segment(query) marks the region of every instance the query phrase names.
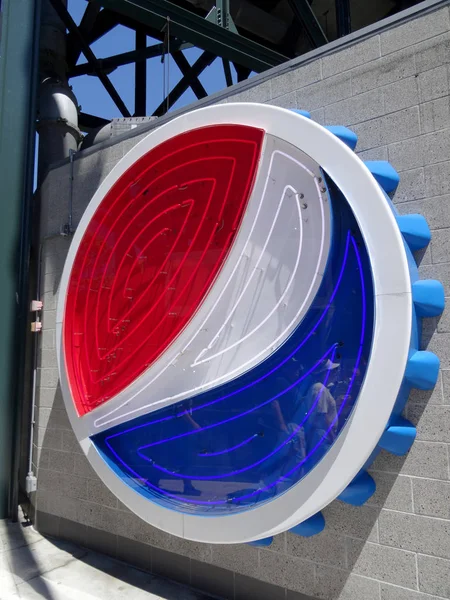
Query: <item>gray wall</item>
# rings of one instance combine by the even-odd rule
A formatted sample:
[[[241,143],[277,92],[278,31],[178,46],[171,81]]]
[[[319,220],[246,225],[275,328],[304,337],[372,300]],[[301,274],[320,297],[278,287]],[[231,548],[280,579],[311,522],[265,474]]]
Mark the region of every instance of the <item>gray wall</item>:
[[[382,453],[371,469],[378,486],[375,496],[362,508],[353,508],[336,501],[323,511],[328,525],[323,533],[309,540],[282,533],[267,550],[248,546],[208,546],[180,540],[147,526],[116,500],[95,475],[80,450],[69,425],[59,389],[55,347],[55,304],[61,270],[70,240],[57,235],[66,222],[70,184],[70,165],[63,164],[49,173],[42,187],[42,238],[50,236],[44,243],[42,288],[44,305],[44,329],[41,339],[34,463],[38,473],[38,491],[33,499],[39,529],[109,552],[146,568],[230,598],[304,599],[299,593],[327,600],[433,600],[450,598],[450,306],[441,318],[425,321],[423,347],[435,351],[441,358],[442,371],[434,393],[413,392],[405,415],[417,425],[418,438],[408,456],[401,458]],[[401,174],[401,183],[395,198],[400,213],[420,212],[427,217],[434,237],[429,248],[419,256],[421,277],[441,279],[450,297],[450,106],[449,91],[450,17],[448,4],[357,40],[349,47],[290,65],[290,71],[278,76],[279,70],[256,79],[257,86],[238,91],[229,100],[264,102],[291,108],[296,107],[310,110],[314,119],[323,124],[346,124],[359,135],[358,150],[363,159],[388,159]],[[141,138],[136,136],[98,150],[80,154],[74,165],[74,220],[76,224],[99,183],[122,156]]]

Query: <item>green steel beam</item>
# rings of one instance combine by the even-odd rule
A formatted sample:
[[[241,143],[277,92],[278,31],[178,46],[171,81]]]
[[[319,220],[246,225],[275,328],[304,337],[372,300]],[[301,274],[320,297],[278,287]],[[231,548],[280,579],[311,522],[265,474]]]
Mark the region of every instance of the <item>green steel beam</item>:
[[[141,62],[161,55],[168,52],[163,43],[159,43],[140,50],[135,50],[119,54],[106,58],[97,58],[97,62],[100,68],[106,72],[110,72],[120,66],[128,64]],[[68,74],[69,78],[84,75],[95,75],[95,69],[90,63],[83,63],[72,68]],[[170,51],[184,50],[193,46],[187,43],[181,42],[171,41]]]
[[[181,51],[177,52],[173,52],[170,47],[172,57],[180,70],[184,78],[185,77],[189,77],[192,68],[190,64]],[[190,79],[190,86],[192,90],[198,99],[202,99],[208,95],[205,89],[196,75]]]
[[[211,53],[247,67],[256,72],[260,72],[287,61],[288,58],[251,40],[210,22],[196,14],[178,6],[166,0],[91,0],[94,2],[128,17],[142,24],[161,31],[169,18],[171,35],[190,43]]]
[[[313,47],[320,47],[328,42],[327,38],[319,23],[315,14],[308,1],[309,0],[287,0],[296,18],[303,26],[307,36]]]
[[[192,84],[196,79],[198,82],[198,77],[203,71],[206,68],[216,59],[215,55],[205,51],[194,63],[189,70],[184,76],[175,86],[173,89],[153,113],[153,116],[163,116],[170,108]]]
[[[49,0],[57,14],[68,30],[78,42],[84,55],[93,68],[97,76],[124,118],[132,116],[114,86],[105,73],[99,66],[98,61],[94,53],[78,28],[61,0]]]
[[[89,3],[87,6],[79,26],[78,28],[84,38],[87,39],[91,34],[94,28],[101,9],[100,6]],[[68,65],[76,65],[82,52],[82,49],[74,33],[69,33],[67,37],[67,61]]]
[[[17,497],[18,455],[17,433],[24,380],[24,362],[26,335],[28,320],[28,284],[34,154],[35,108],[37,73],[37,63],[38,25],[40,13],[40,0],[2,0],[2,9],[0,53],[0,179],[2,187],[0,197],[1,216],[0,227],[0,275],[2,283],[0,298],[0,312],[3,322],[0,344],[0,518],[5,518],[15,514],[15,501]]]

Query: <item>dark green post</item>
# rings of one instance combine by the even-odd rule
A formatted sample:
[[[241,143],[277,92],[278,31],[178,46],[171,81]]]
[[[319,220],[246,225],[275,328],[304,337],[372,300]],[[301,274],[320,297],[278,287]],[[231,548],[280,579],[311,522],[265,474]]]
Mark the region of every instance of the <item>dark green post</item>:
[[[36,56],[40,2],[36,0],[0,0],[1,11],[0,28],[0,245],[0,315],[1,320],[0,349],[0,518],[6,518],[13,513],[10,498],[16,475],[12,468],[19,407],[22,400],[20,392],[24,376],[23,370],[25,337],[30,227],[31,201],[34,146],[34,126],[35,86],[37,65]]]

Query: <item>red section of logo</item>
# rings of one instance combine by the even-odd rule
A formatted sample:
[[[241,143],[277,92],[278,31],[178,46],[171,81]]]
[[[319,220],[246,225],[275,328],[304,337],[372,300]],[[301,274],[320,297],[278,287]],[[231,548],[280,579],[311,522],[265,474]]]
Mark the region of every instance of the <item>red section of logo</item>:
[[[124,173],[105,196],[92,218],[80,243],[69,280],[64,319],[64,346],[66,366],[72,394],[79,416],[87,413],[124,389],[155,361],[186,325],[200,305],[228,253],[249,198],[260,153],[264,132],[247,126],[223,125],[197,129],[168,140],[143,156]]]

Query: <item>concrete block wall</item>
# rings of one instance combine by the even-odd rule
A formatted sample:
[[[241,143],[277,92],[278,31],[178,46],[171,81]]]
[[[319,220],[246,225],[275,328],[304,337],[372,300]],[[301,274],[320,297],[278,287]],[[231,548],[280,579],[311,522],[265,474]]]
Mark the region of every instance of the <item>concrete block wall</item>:
[[[406,458],[382,453],[371,468],[378,489],[365,507],[353,508],[336,501],[325,509],[326,531],[307,540],[287,533],[277,537],[271,547],[262,549],[248,546],[211,546],[188,542],[162,533],[139,520],[104,487],[88,464],[72,432],[59,390],[55,346],[55,303],[61,271],[70,240],[58,235],[68,218],[68,197],[73,184],[74,222],[78,221],[96,188],[112,167],[146,133],[79,155],[73,166],[73,183],[70,163],[61,165],[49,172],[41,190],[43,210],[41,227],[43,244],[42,297],[45,306],[40,349],[34,465],[38,475],[38,490],[33,500],[38,529],[109,553],[148,569],[232,600],[318,598],[324,600],[450,600],[450,100],[449,89],[450,33],[450,7],[442,2],[427,12],[421,11],[409,19],[353,40],[351,46],[293,63],[285,73],[276,69],[254,80],[254,87],[236,86],[217,96],[215,101],[252,101],[310,110],[314,119],[323,124],[349,125],[359,136],[358,149],[362,159],[388,159],[401,174],[401,184],[394,199],[401,214],[420,212],[427,217],[434,237],[429,248],[419,256],[421,277],[441,279],[449,298],[444,316],[425,322],[423,345],[441,356],[442,371],[433,393],[413,392],[405,415],[418,426],[418,438]]]

